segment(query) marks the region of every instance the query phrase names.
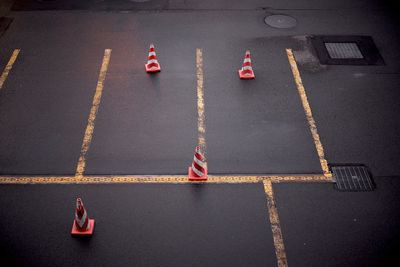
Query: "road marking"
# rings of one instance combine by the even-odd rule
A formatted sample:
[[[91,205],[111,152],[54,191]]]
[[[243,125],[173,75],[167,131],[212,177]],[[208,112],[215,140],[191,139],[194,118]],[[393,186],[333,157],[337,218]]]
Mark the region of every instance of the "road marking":
[[[88,121],[83,140],[79,159],[77,165],[75,176],[76,180],[82,179],[85,170],[86,164],[86,158],[85,158],[90,146],[94,130],[96,117],[101,100],[103,88],[104,88],[104,82],[106,75],[111,55],[112,49],[106,49],[104,53],[103,59],[96,88],[95,94],[93,100],[92,105],[88,119]]]
[[[15,49],[12,54],[6,66],[3,71],[2,75],[0,77],[0,90],[1,90],[8,76],[8,75],[12,68],[14,63],[16,60],[20,52],[20,49]]]
[[[288,58],[292,71],[293,75],[302,103],[313,139],[319,158],[320,164],[324,174],[327,178],[331,178],[332,176],[331,172],[329,171],[328,164],[325,157],[324,149],[319,136],[317,129],[316,123],[313,117],[310,105],[308,101],[305,89],[303,85],[301,77],[293,54],[292,49],[286,49],[287,54]]]
[[[284,267],[288,266],[285,249],[280,224],[278,213],[275,201],[274,196],[272,185],[272,181],[268,179],[263,181],[264,186],[264,190],[266,194],[268,208],[269,216],[271,227],[273,238],[277,260],[278,267]]]
[[[324,176],[326,175],[298,175],[296,176],[268,176],[268,179],[272,181],[273,183],[288,182],[332,182],[332,179],[329,177]]]
[[[92,184],[101,183],[105,184],[122,183],[169,183],[173,184],[210,183],[228,183],[232,184],[249,183],[256,183],[268,180],[274,183],[287,182],[333,182],[322,175],[304,174],[296,176],[292,175],[284,176],[276,176],[278,175],[271,176],[267,175],[251,176],[227,176],[209,175],[207,181],[197,182],[193,182],[189,181],[187,176],[181,175],[125,175],[121,176],[105,175],[100,176],[96,175],[83,176],[79,179],[75,179],[75,176],[0,176],[0,184]]]
[[[203,67],[203,61],[202,50],[198,48],[196,50],[196,65],[197,87],[197,99],[198,121],[198,145],[202,148],[204,156],[206,157],[206,143],[205,134],[206,130],[205,123],[205,119],[204,96],[204,91],[203,84],[204,80]]]

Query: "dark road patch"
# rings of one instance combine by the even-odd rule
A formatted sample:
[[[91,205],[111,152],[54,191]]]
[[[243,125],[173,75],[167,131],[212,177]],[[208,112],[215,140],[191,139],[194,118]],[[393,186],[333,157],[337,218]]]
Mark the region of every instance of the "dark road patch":
[[[137,1],[129,0],[121,1],[105,0],[101,1],[95,0],[87,0],[83,1],[77,0],[15,0],[11,10],[16,11],[20,11],[43,10],[104,10],[108,11],[119,10],[158,9],[162,9],[168,5],[168,0]]]
[[[0,37],[2,36],[9,27],[13,20],[13,18],[4,17],[0,17]]]
[[[0,186],[0,216],[5,219],[0,221],[1,255],[3,261],[9,259],[18,265],[41,266],[75,266],[79,265],[102,266],[106,265],[113,266],[276,266],[276,260],[266,204],[265,194],[261,184],[225,185],[120,185],[46,185]],[[89,217],[96,220],[95,235],[89,240],[76,239],[69,236],[74,214],[75,200],[79,196],[83,198]]]

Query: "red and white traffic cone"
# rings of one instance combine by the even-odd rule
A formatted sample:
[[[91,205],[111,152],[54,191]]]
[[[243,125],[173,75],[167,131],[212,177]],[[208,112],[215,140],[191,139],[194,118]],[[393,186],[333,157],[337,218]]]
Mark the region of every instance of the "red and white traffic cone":
[[[204,155],[201,152],[200,146],[195,147],[195,152],[193,162],[191,168],[190,166],[188,171],[189,181],[203,181],[207,180],[207,167],[205,161]]]
[[[93,234],[95,221],[94,219],[89,219],[88,215],[81,199],[77,197],[76,204],[76,208],[75,217],[72,228],[71,233],[72,236],[90,236]]]
[[[146,72],[151,73],[158,72],[161,70],[160,65],[158,62],[156,54],[154,45],[150,43],[150,47],[148,56],[148,60],[146,64],[145,65]]]
[[[245,56],[242,68],[239,71],[238,70],[240,79],[254,79],[255,77],[251,62],[250,52],[248,49],[245,53]]]

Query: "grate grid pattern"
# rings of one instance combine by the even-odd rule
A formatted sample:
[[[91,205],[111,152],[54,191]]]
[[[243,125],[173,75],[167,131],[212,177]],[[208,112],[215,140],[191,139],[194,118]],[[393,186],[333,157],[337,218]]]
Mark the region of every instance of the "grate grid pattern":
[[[346,166],[342,166],[333,166],[331,167],[333,175],[333,178],[335,182],[335,188],[341,191],[374,191],[374,185],[371,177],[366,167],[362,165]]]
[[[336,43],[327,42],[325,45],[329,55],[332,59],[360,59],[364,58],[357,44],[355,43]]]

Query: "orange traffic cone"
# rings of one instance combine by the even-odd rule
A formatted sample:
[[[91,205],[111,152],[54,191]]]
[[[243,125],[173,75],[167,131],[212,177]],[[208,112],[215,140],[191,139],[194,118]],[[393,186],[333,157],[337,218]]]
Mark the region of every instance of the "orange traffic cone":
[[[255,77],[254,72],[252,68],[251,60],[250,56],[250,52],[248,49],[245,53],[245,56],[242,68],[243,69],[238,70],[240,79],[254,79]]]
[[[93,234],[95,221],[94,219],[89,219],[85,208],[81,199],[77,197],[76,204],[76,208],[75,217],[72,228],[71,233],[72,236],[90,236]]]
[[[158,72],[161,70],[160,65],[157,60],[157,58],[154,46],[153,44],[150,44],[150,48],[149,51],[147,64],[145,64],[145,66],[146,72],[151,73]]]
[[[188,172],[189,180],[190,181],[203,181],[207,180],[207,168],[203,154],[202,154],[199,146],[195,147],[195,152],[193,162],[191,168],[190,166]]]

